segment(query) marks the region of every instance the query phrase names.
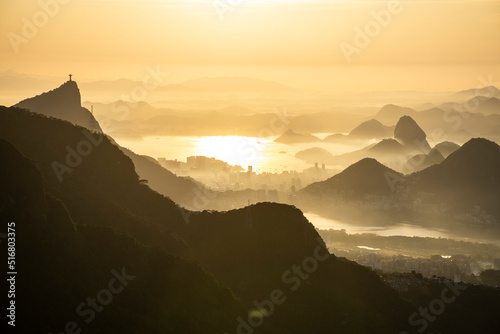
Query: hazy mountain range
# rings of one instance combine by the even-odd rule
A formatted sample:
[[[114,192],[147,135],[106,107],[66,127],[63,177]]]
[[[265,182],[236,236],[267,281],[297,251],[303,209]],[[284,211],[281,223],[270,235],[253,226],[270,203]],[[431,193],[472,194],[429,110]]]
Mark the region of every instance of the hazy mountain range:
[[[304,197],[305,203],[313,203],[319,208],[323,202],[333,204],[332,210],[349,207],[348,202],[355,203],[353,210],[368,215],[370,211],[382,213],[386,218],[390,217],[410,221],[416,224],[432,221],[437,226],[446,226],[451,229],[474,230],[481,232],[483,236],[489,235],[493,238],[500,236],[500,212],[498,204],[500,200],[500,145],[482,138],[474,138],[444,158],[437,148],[419,161],[424,164],[420,171],[407,175],[398,172],[384,165],[372,158],[365,158],[353,164],[340,173],[325,181],[312,184],[299,191]]]
[[[161,86],[154,88],[164,92],[174,91],[211,92],[215,91],[234,92],[255,92],[276,93],[285,92],[292,93],[297,90],[287,86],[276,82],[248,77],[235,77],[208,77],[186,81],[176,84],[161,83]],[[20,90],[30,88],[45,89],[57,83],[57,79],[51,78],[38,78],[13,71],[0,72],[0,89],[7,91],[12,90]],[[144,86],[144,82],[128,79],[119,79],[115,80],[103,80],[79,83],[82,91],[121,91],[125,93],[129,92],[135,88]]]
[[[408,294],[404,299],[369,269],[329,253],[315,228],[297,208],[275,203],[260,203],[243,209],[224,212],[192,212],[151,189],[138,173],[158,174],[158,183],[171,177],[162,175],[154,161],[119,148],[110,137],[68,122],[79,109],[74,99],[76,83],[68,83],[54,92],[28,100],[32,109],[71,100],[71,108],[63,108],[49,117],[40,112],[13,107],[0,107],[0,216],[3,221],[15,221],[18,240],[29,247],[18,245],[19,271],[23,273],[16,283],[19,329],[25,332],[56,332],[69,326],[96,333],[224,333],[250,332],[257,328],[260,333],[394,333],[416,330],[408,318],[418,307],[438,298],[448,283],[436,282],[424,297]],[[432,191],[439,197],[442,191],[460,193],[448,205],[479,205],[493,212],[497,200],[500,147],[484,139],[474,139],[448,156],[446,160],[411,177],[409,196]],[[452,305],[453,309],[444,313],[427,326],[429,330],[458,333],[481,332],[496,332],[498,328],[497,314],[500,298],[498,290],[479,286],[461,286],[461,296]],[[385,196],[392,193],[384,175],[388,171],[396,182],[404,177],[372,159],[364,159],[331,179],[304,189],[304,193],[326,190],[355,198],[366,195]],[[123,287],[103,312],[90,312],[90,305],[83,317],[81,305],[92,295],[103,301],[101,293],[113,277],[118,277]],[[407,188],[395,185],[397,194]]]
[[[79,143],[82,139],[82,129],[65,122],[17,109],[1,107],[0,111],[1,149],[3,164],[1,198],[6,207],[1,214],[3,219],[16,220],[20,237],[32,247],[23,251],[26,278],[39,272],[37,281],[20,281],[18,288],[22,293],[20,305],[30,305],[29,310],[22,308],[32,321],[19,321],[25,329],[38,328],[41,322],[50,331],[56,330],[74,315],[74,309],[86,295],[94,295],[109,277],[111,269],[126,267],[126,272],[136,277],[114,305],[115,312],[104,313],[88,327],[98,329],[114,325],[123,314],[127,314],[127,325],[107,330],[135,333],[138,328],[149,328],[151,332],[172,331],[205,333],[237,331],[239,316],[247,320],[246,308],[252,309],[254,300],[267,300],[270,292],[278,288],[286,293],[287,303],[276,309],[276,315],[266,319],[262,332],[288,332],[297,330],[321,333],[335,326],[339,332],[368,331],[370,327],[392,332],[404,328],[404,318],[412,309],[366,268],[333,256],[321,263],[321,269],[304,285],[290,272],[290,283],[282,282],[281,277],[295,263],[300,263],[324,245],[314,228],[297,209],[277,204],[259,204],[246,209],[224,213],[194,213],[183,211],[172,201],[156,193],[140,181],[129,158],[105,137],[89,156],[60,182],[51,166],[54,161],[65,162],[67,143]],[[329,308],[310,307],[320,301]],[[371,313],[359,312],[360,305]],[[289,289],[301,286],[295,293]],[[61,278],[55,282],[54,275]]]

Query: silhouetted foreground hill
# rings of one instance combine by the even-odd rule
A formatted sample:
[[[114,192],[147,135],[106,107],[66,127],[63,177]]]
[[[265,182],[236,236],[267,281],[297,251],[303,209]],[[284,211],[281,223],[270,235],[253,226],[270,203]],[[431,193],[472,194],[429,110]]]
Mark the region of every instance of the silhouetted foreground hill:
[[[68,121],[73,124],[82,126],[92,131],[102,132],[99,124],[88,110],[81,107],[81,102],[80,91],[75,81],[68,81],[58,88],[51,91],[29,99],[24,100],[15,106],[27,109],[33,112]],[[146,180],[149,187],[163,195],[167,196],[189,208],[193,207],[193,199],[195,195],[194,190],[204,191],[206,187],[190,178],[184,177],[180,177],[160,166],[158,162],[151,158],[139,155],[125,148],[120,148],[132,161],[135,167],[137,173],[141,179]],[[111,139],[112,143],[119,147],[119,145]]]
[[[189,177],[181,177],[176,175],[163,167],[154,159],[147,156],[139,155],[128,149],[120,147],[121,151],[132,160],[135,170],[141,179],[147,180],[147,184],[150,188],[159,193],[170,198],[179,204],[189,209],[196,209],[196,201],[192,200],[199,194],[206,193],[207,189],[205,185]]]
[[[268,300],[271,292],[280,288],[287,302],[276,306],[276,313],[264,320],[277,333],[292,333],[297,328],[310,328],[309,332],[323,333],[334,327],[341,333],[367,333],[377,328],[381,331],[394,331],[405,326],[408,307],[368,269],[328,255],[318,234],[298,210],[285,205],[261,204],[249,208],[251,217],[247,219],[247,209],[222,213],[194,213],[183,211],[170,200],[156,193],[140,182],[131,161],[103,135],[101,143],[59,180],[53,168],[53,161],[65,163],[68,147],[78,147],[82,141],[89,140],[83,129],[65,122],[14,108],[1,107],[0,112],[0,133],[36,165],[41,174],[38,183],[21,173],[21,168],[8,168],[2,174],[3,182],[12,182],[2,196],[2,205],[10,207],[8,194],[15,194],[21,184],[27,189],[13,200],[21,202],[28,190],[43,189],[48,197],[58,199],[62,216],[46,222],[43,228],[26,225],[26,234],[38,235],[43,231],[40,240],[53,246],[23,248],[25,263],[33,263],[31,274],[43,270],[47,277],[59,277],[56,281],[34,280],[30,292],[37,297],[28,303],[37,311],[44,299],[52,299],[56,305],[47,309],[52,316],[34,315],[48,329],[55,330],[74,317],[74,308],[88,296],[93,296],[101,289],[112,269],[126,267],[139,279],[142,269],[129,264],[133,259],[145,266],[152,260],[135,254],[147,251],[130,250],[115,239],[125,239],[139,249],[145,246],[154,246],[160,257],[167,253],[198,261],[214,274],[216,280],[231,288],[242,301],[235,306],[225,290],[207,287],[207,292],[188,284],[207,286],[202,278],[165,269],[163,265],[150,265],[149,276],[158,270],[164,270],[164,275],[157,278],[144,275],[143,280],[152,282],[147,288],[129,289],[136,299],[143,296],[150,309],[159,312],[149,326],[161,332],[163,322],[171,324],[181,332],[216,332],[212,330],[185,330],[191,326],[224,326],[225,331],[235,333],[239,324],[233,312],[242,305],[245,310],[238,315],[247,320],[249,311],[256,308],[253,302]],[[44,221],[48,211],[39,201],[33,205],[41,209],[24,208],[9,220],[18,220],[21,229],[25,221]],[[91,322],[97,332],[138,333],[115,323],[120,316],[128,317],[117,309],[110,311],[117,319]],[[193,296],[182,302],[191,304],[176,311],[177,304],[163,304],[153,298],[172,285],[177,288],[175,292],[164,292],[174,299],[179,295]],[[73,239],[52,230],[51,225],[62,226],[76,235]],[[298,277],[293,265],[305,267]],[[151,316],[133,308],[146,321]],[[226,314],[232,314],[231,326],[227,327]],[[223,315],[217,315],[218,308],[227,308]],[[82,241],[82,233],[89,233],[88,241]],[[33,218],[22,217],[21,212],[29,212]],[[98,283],[92,283],[93,274],[99,277]],[[187,282],[176,284],[178,277],[182,277]],[[25,239],[31,245],[33,236]],[[54,293],[60,287],[64,294]],[[217,303],[215,308],[204,303]],[[199,296],[204,301],[197,301],[194,296]],[[46,264],[53,261],[55,268]],[[323,260],[314,260],[315,254]],[[8,155],[9,162],[16,160]],[[68,221],[76,223],[74,228]]]
[[[143,243],[167,247],[169,251],[185,255],[186,245],[171,235],[171,231],[176,231],[186,227],[178,206],[172,201],[153,191],[146,185],[140,183],[131,160],[126,156],[105,136],[88,132],[67,122],[49,118],[20,109],[0,107],[0,136],[19,148],[25,156],[34,161],[43,176],[46,189],[51,194],[63,200],[73,219],[78,222],[95,225],[113,226],[128,232]]]
[[[2,205],[0,216],[2,222],[15,221],[17,270],[16,291],[16,333],[55,333],[66,332],[67,328],[88,333],[209,333],[222,332],[233,324],[234,319],[243,309],[229,290],[220,286],[213,277],[196,264],[181,258],[169,255],[157,247],[146,247],[116,228],[74,223],[63,201],[46,192],[41,174],[34,165],[5,140],[0,139],[0,201]],[[5,299],[2,304],[6,310]]]
[[[404,330],[412,332],[408,318],[417,306],[404,301],[371,270],[346,260],[329,255],[315,229],[296,208],[284,205],[261,203],[244,209],[227,212],[187,212],[141,183],[129,158],[107,139],[66,122],[14,108],[0,107],[0,169],[0,218],[4,221],[15,221],[18,240],[19,304],[17,324],[22,332],[61,332],[71,320],[90,333],[396,333]],[[56,171],[54,161],[65,165],[72,170],[62,174]],[[94,297],[98,307],[93,313],[87,304],[95,302]],[[496,323],[489,317],[480,320],[489,325]],[[377,164],[368,160],[366,165]],[[469,322],[475,319],[458,319]]]

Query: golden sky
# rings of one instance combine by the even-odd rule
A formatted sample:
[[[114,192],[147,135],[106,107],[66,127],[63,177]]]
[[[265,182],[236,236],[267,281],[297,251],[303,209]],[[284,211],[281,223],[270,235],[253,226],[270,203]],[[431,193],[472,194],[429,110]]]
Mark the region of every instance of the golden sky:
[[[264,68],[275,67],[266,78],[299,83],[302,77],[304,88],[332,84],[341,89],[340,80],[344,80],[351,91],[356,88],[354,73],[360,89],[368,89],[388,66],[393,69],[394,76],[385,77],[387,89],[402,87],[418,89],[452,89],[457,82],[445,81],[446,77],[456,76],[461,85],[474,84],[477,77],[492,75],[500,80],[500,1],[394,1],[250,0],[155,0],[151,1],[133,0],[1,0],[0,13],[2,41],[0,45],[0,71],[11,69],[32,74],[54,75],[58,72],[79,71],[83,79],[130,77],[139,76],[146,64],[161,64],[175,71],[179,80],[198,77],[193,68],[205,68],[199,74],[245,75],[249,72],[228,69],[256,67],[258,76],[267,76]],[[294,69],[308,67],[338,69],[320,73],[340,75],[337,80],[322,78],[318,72],[309,78],[301,74],[289,74]],[[436,74],[435,69],[442,68],[442,82],[425,83],[421,68],[425,67],[428,75]],[[413,84],[401,85],[401,78],[416,79]],[[306,78],[316,81],[309,85]]]

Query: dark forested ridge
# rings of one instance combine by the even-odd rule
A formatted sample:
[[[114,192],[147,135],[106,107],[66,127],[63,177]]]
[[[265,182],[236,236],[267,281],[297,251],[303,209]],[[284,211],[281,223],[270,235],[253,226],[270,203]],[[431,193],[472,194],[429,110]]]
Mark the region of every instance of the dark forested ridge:
[[[63,333],[67,324],[74,321],[83,332],[96,333],[172,333],[176,332],[211,333],[224,330],[242,310],[234,296],[227,288],[221,287],[212,276],[195,263],[167,253],[159,247],[146,247],[113,225],[103,226],[92,224],[87,220],[74,221],[64,202],[50,194],[44,186],[41,174],[34,165],[10,144],[0,138],[1,175],[0,180],[1,187],[0,196],[3,207],[0,216],[2,220],[16,222],[17,244],[18,279],[16,287],[18,303],[16,329],[25,333]],[[100,297],[106,302],[99,305],[99,292],[106,288],[121,290],[112,295],[112,303],[108,304],[105,296]],[[96,312],[87,304],[87,298],[97,297],[97,306],[107,308]],[[111,279],[118,276],[122,278],[114,281],[114,285],[110,288]],[[200,312],[205,309],[211,312]]]
[[[318,333],[334,325],[342,332],[348,333],[354,328],[361,333],[372,327],[396,330],[400,326],[404,326],[405,304],[370,271],[355,264],[328,257],[306,281],[290,272],[284,281],[282,277],[294,264],[300,266],[305,259],[313,256],[318,247],[325,253],[324,245],[313,227],[297,209],[285,205],[271,204],[259,204],[246,209],[224,213],[193,213],[181,210],[175,203],[151,190],[140,181],[129,158],[104,137],[94,151],[60,181],[52,168],[53,161],[65,162],[67,142],[74,145],[85,138],[81,129],[63,121],[52,119],[15,108],[1,108],[0,113],[0,133],[34,164],[41,174],[37,174],[40,193],[58,202],[63,207],[59,211],[70,223],[56,219],[55,223],[44,222],[48,227],[52,224],[76,226],[69,230],[78,237],[85,232],[91,234],[92,246],[81,242],[76,244],[95,253],[94,262],[76,250],[76,258],[70,258],[73,253],[59,250],[47,255],[43,248],[37,249],[36,254],[57,264],[59,257],[54,254],[64,254],[81,271],[92,273],[102,282],[114,267],[104,270],[96,243],[105,248],[101,254],[103,261],[113,262],[110,254],[124,257],[118,268],[130,256],[121,254],[124,248],[113,244],[124,238],[138,247],[154,247],[159,254],[170,254],[193,260],[212,272],[217,282],[232,289],[239,301],[229,314],[242,307],[245,311],[239,314],[246,319],[249,308],[255,308],[252,301],[269,299],[269,293],[278,288],[290,295],[289,300],[265,322],[285,333],[298,326],[313,326]],[[76,284],[72,278],[67,278],[62,266],[45,272],[62,278],[52,282],[52,290],[37,290],[46,299],[59,285],[69,290]],[[9,194],[14,194],[19,184],[29,185],[35,181],[16,182],[26,178],[14,168],[2,172],[2,176],[11,182],[10,190],[2,196],[7,205]],[[60,243],[57,234],[42,234],[58,247],[64,244],[71,248],[73,243],[63,235]],[[191,309],[191,322],[174,313],[172,323],[186,326],[201,316]],[[66,311],[60,314],[54,310],[51,314],[55,319],[46,324],[53,329],[69,315]],[[191,301],[201,314],[209,312],[203,305],[207,300],[201,293],[200,301]],[[361,321],[367,315],[358,311],[359,304],[372,311],[373,316]],[[351,320],[343,325],[339,307],[344,308]],[[233,317],[232,327],[225,328],[229,332],[235,332],[238,325],[237,317]],[[313,305],[317,302],[321,305],[338,305],[326,308],[319,312]],[[179,287],[177,293],[192,293],[193,289]],[[212,293],[222,298],[228,293],[214,289]],[[199,283],[197,277],[183,276],[188,282]],[[78,302],[70,302],[59,307],[72,309]],[[173,270],[165,270],[166,275],[184,276]],[[368,300],[363,299],[362,290],[374,296]],[[295,317],[288,313],[300,311],[303,317]],[[36,220],[44,220],[45,213],[40,212]],[[289,289],[303,282],[297,292]],[[33,265],[33,270],[42,270],[43,266]],[[161,285],[161,279],[148,278]],[[113,240],[97,241],[105,236]],[[319,320],[325,317],[330,319],[327,323]],[[28,209],[32,215],[40,211]],[[82,293],[74,293],[82,300]],[[11,220],[21,219],[17,214]],[[14,197],[15,202],[24,195]],[[28,249],[26,258],[32,255]]]
[[[24,275],[18,279],[18,327],[27,332],[60,332],[72,320],[85,332],[98,333],[398,333],[403,330],[416,332],[407,319],[418,304],[401,297],[371,270],[328,253],[318,233],[297,208],[286,205],[263,203],[227,212],[191,212],[182,209],[171,200],[153,191],[138,178],[131,160],[116,146],[105,137],[66,122],[16,108],[0,107],[0,182],[1,220],[16,222],[19,244],[19,271]],[[86,298],[105,299],[103,290],[117,289],[108,282],[117,277],[122,277],[123,287],[101,311],[90,311]],[[92,150],[80,159],[68,156],[71,150],[84,152],[82,142],[91,142]],[[494,319],[486,318],[484,322],[495,330],[498,326]],[[480,289],[479,294],[497,293]],[[447,327],[437,321],[437,329]],[[479,309],[489,305],[473,304]],[[53,162],[70,167],[69,171]]]

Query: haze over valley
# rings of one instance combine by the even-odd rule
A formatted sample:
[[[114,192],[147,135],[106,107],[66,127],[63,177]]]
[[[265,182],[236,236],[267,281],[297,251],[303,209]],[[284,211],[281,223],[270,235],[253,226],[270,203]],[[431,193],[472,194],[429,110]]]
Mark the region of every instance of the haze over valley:
[[[2,287],[5,333],[359,333],[498,333],[500,301],[500,51],[500,7],[498,1],[370,1],[330,2],[318,0],[192,1],[79,1],[41,0],[1,4],[4,40],[0,45],[0,242],[5,266]]]

